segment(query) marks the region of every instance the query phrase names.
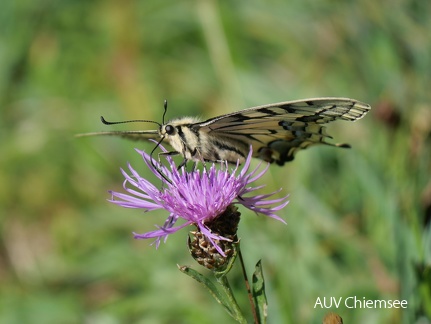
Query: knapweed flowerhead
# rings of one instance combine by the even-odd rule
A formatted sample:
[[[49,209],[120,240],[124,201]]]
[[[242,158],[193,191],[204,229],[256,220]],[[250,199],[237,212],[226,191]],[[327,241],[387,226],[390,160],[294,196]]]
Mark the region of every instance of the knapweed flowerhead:
[[[172,158],[165,156],[168,162],[166,166],[157,162],[144,151],[137,150],[144,160],[149,169],[162,181],[162,185],[155,185],[139,175],[129,163],[129,173],[121,169],[125,178],[124,185],[125,193],[111,192],[112,196],[111,202],[124,207],[141,209],[145,212],[160,209],[164,209],[170,214],[163,225],[156,230],[141,234],[134,233],[135,238],[140,239],[156,238],[156,247],[158,247],[162,239],[166,241],[168,235],[190,225],[196,226],[198,231],[202,237],[224,257],[225,253],[217,243],[223,241],[232,241],[232,233],[228,233],[227,237],[218,230],[211,229],[211,224],[215,224],[219,228],[224,228],[215,220],[227,210],[236,213],[236,205],[241,205],[253,211],[270,217],[285,223],[283,219],[274,214],[288,204],[287,196],[282,198],[270,199],[277,191],[269,194],[255,195],[249,195],[264,186],[251,186],[252,182],[260,178],[267,171],[269,164],[262,170],[258,167],[252,171],[249,170],[252,153],[251,150],[243,167],[231,167],[226,163],[219,163],[207,164],[203,170],[196,170],[189,172],[183,167],[178,170]],[[185,222],[177,226],[177,221],[181,219]],[[237,222],[233,226],[236,235]],[[233,232],[229,228],[226,232]],[[165,177],[159,174],[163,173]]]

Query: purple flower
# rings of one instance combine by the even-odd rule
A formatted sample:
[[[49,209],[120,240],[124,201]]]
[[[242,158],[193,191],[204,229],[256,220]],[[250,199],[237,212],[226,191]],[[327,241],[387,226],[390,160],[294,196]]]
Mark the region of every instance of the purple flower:
[[[267,171],[269,164],[259,173],[260,164],[255,170],[249,172],[252,151],[251,150],[240,172],[238,165],[230,171],[228,163],[220,163],[220,168],[216,168],[216,163],[212,164],[209,170],[187,172],[184,167],[179,170],[171,158],[166,156],[169,167],[156,162],[151,156],[141,150],[136,150],[143,158],[148,167],[163,183],[161,190],[140,175],[128,164],[130,175],[123,170],[121,170],[125,178],[124,188],[127,193],[111,192],[112,196],[111,202],[127,208],[139,208],[148,211],[159,209],[166,209],[170,214],[165,223],[156,230],[142,234],[134,234],[135,238],[140,239],[156,238],[156,247],[158,247],[162,238],[166,241],[168,235],[190,225],[195,225],[199,230],[223,256],[224,253],[218,247],[213,240],[229,240],[229,239],[213,233],[206,224],[220,215],[232,204],[239,204],[251,210],[265,215],[285,223],[283,219],[277,216],[275,212],[280,210],[288,204],[287,196],[276,199],[268,199],[279,191],[263,195],[245,196],[265,186],[252,187],[250,184],[261,177]],[[185,220],[184,224],[176,225],[178,218]],[[161,171],[170,182],[160,175]]]

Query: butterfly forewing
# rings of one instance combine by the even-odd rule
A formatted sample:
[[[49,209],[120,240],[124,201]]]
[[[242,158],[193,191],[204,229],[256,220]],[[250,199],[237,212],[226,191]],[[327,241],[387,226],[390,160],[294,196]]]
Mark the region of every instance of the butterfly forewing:
[[[232,141],[241,152],[241,156],[246,155],[250,144],[253,148],[253,156],[269,162],[275,162],[280,165],[292,160],[297,151],[316,144],[324,144],[338,146],[349,147],[345,144],[332,144],[324,140],[331,138],[326,132],[324,124],[338,119],[352,121],[362,118],[370,108],[369,105],[347,98],[318,98],[298,101],[285,102],[251,108],[214,118],[200,124],[201,132],[206,132],[208,136],[223,139],[223,144]]]
[[[159,133],[157,130],[145,130],[143,131],[115,131],[97,132],[80,134],[76,135],[79,137],[88,136],[97,136],[101,135],[114,136],[122,137],[131,140],[141,140],[156,139],[160,138]]]

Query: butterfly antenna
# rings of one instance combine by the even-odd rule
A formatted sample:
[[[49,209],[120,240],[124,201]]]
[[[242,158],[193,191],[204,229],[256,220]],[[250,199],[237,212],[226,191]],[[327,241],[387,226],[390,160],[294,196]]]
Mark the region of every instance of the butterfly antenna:
[[[165,116],[167,112],[167,109],[168,103],[166,99],[164,101],[164,112],[162,118],[162,123],[165,124]]]
[[[154,121],[148,120],[136,120],[118,121],[112,122],[108,121],[102,116],[101,115],[101,120],[103,124],[108,125],[122,124],[126,123],[141,122],[147,122],[156,124],[160,127],[163,126],[159,123]]]

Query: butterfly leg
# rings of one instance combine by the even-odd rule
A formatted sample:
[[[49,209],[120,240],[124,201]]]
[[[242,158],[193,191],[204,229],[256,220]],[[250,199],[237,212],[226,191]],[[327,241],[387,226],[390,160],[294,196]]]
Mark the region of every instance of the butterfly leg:
[[[179,154],[179,153],[175,151],[170,151],[172,152],[162,152],[158,153],[158,165],[155,165],[154,160],[155,159],[151,159],[151,163],[154,168],[159,174],[159,175],[169,183],[172,183],[170,179],[168,179],[164,173],[162,171],[160,167],[162,165],[161,160],[161,155],[166,156],[171,156]]]
[[[158,153],[158,157],[160,161],[160,156],[174,156],[179,154],[179,152],[175,151],[170,151],[168,152],[162,152]]]
[[[195,160],[192,165],[191,172],[192,172],[196,171],[197,167],[197,163]]]
[[[187,164],[188,160],[187,158],[184,158],[182,162],[178,165],[177,170],[179,170],[184,166]]]
[[[206,162],[208,162],[203,158],[201,153],[199,149],[197,147],[191,152],[191,156],[193,157],[193,164],[191,170],[191,172],[193,172],[197,170],[197,166],[199,162],[201,162],[206,173],[208,174],[206,166]],[[184,161],[187,162],[187,161],[188,160]]]
[[[175,151],[171,151],[167,152],[162,152],[158,153],[158,163],[161,164],[161,156],[174,156],[179,154],[179,152]]]

